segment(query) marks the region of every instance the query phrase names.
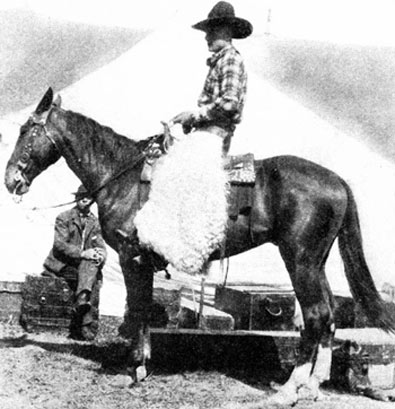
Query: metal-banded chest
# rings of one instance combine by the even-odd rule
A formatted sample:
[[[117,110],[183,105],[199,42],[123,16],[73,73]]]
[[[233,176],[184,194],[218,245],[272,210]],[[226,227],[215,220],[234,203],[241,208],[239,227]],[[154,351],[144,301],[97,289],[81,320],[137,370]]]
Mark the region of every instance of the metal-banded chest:
[[[61,278],[28,276],[22,286],[21,322],[28,330],[36,328],[49,329],[60,329],[69,327],[72,314],[74,296],[72,291],[65,280]]]

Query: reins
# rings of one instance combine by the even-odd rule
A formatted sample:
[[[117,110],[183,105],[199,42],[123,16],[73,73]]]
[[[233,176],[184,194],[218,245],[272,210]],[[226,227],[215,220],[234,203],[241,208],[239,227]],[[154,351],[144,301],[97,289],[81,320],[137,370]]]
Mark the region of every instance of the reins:
[[[136,157],[134,162],[128,166],[122,169],[117,173],[104,182],[92,191],[89,192],[92,197],[95,197],[96,194],[105,187],[111,182],[117,179],[128,171],[136,167],[145,159],[149,156],[149,150],[152,145],[156,143],[157,140],[163,136],[162,134],[158,134],[149,138],[148,137],[149,141],[146,148]],[[167,136],[165,132],[165,141]]]
[[[128,171],[133,169],[139,165],[147,156],[147,149],[144,149],[136,158],[133,162],[115,174],[110,177],[104,182],[96,188],[88,193],[89,195],[95,198],[98,193],[110,183],[116,180]],[[68,202],[49,206],[41,207],[34,207],[29,210],[35,211],[40,210],[44,210],[62,207],[65,206],[70,205],[77,202],[77,198],[73,200]],[[153,144],[158,139],[163,135],[155,135],[150,138],[151,140],[148,145],[149,146]],[[56,147],[56,145],[51,137],[51,141]]]

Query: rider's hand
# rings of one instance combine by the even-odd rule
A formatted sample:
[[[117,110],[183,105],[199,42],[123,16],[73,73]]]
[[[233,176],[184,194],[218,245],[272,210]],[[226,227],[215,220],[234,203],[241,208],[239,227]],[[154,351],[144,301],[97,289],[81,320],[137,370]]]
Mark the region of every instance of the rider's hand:
[[[159,144],[157,143],[153,143],[150,147],[148,151],[148,155],[147,156],[151,158],[159,158],[163,153]]]
[[[178,123],[182,125],[184,133],[190,133],[192,129],[198,119],[198,115],[196,112],[192,111],[184,111],[172,118],[171,122],[174,124],[178,124]]]

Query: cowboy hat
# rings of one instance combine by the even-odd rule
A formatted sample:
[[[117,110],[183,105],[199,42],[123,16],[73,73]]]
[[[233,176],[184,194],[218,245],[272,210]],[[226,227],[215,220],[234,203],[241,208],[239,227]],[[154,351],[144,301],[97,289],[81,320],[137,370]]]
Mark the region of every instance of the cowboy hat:
[[[220,1],[214,6],[208,15],[208,18],[197,23],[192,26],[194,28],[206,32],[211,28],[226,25],[232,28],[232,37],[236,39],[240,39],[248,37],[252,33],[253,29],[252,25],[249,21],[235,16],[235,12],[233,6],[229,3],[224,1]]]

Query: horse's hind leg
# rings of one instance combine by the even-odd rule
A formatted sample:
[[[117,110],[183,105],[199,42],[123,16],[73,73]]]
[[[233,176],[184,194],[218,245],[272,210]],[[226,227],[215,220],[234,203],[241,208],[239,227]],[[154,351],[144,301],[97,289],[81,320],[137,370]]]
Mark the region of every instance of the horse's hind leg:
[[[315,352],[315,357],[313,357],[313,368],[306,385],[302,385],[303,389],[299,390],[299,396],[312,399],[318,399],[320,396],[319,386],[325,381],[329,380],[332,360],[332,348],[335,331],[334,316],[334,305],[333,296],[325,275],[324,267],[322,266],[319,275],[319,281],[322,297],[321,301],[317,303],[314,308],[306,307],[305,319],[310,320],[310,331],[302,334],[301,344],[307,344],[307,341],[302,338],[312,336],[309,334],[314,334],[318,343]],[[320,316],[317,326],[317,312]]]
[[[309,389],[309,395],[314,399],[318,398],[319,385],[330,376],[331,350],[334,332],[333,300],[324,272],[324,265],[333,240],[326,240],[320,243],[300,245],[293,244],[293,248],[284,244],[280,245],[280,250],[289,272],[294,289],[302,310],[304,321],[304,328],[301,332],[300,348],[296,365],[289,379],[280,389],[278,393],[273,399],[279,403],[294,404],[298,399],[298,393]]]

